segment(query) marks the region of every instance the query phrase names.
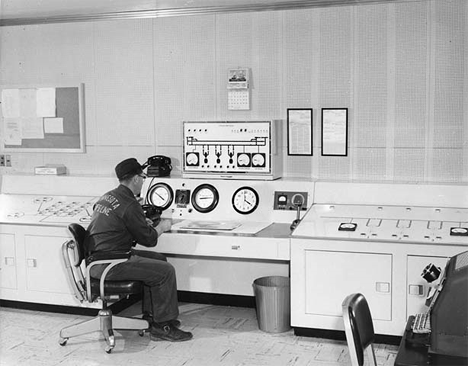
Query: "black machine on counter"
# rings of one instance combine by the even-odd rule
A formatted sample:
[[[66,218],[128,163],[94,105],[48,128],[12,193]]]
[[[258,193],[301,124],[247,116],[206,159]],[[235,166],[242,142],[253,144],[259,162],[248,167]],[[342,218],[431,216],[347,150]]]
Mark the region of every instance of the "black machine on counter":
[[[429,303],[430,331],[428,332],[429,354],[455,357],[468,358],[468,250],[452,257],[447,263],[441,279],[435,290],[428,299]],[[435,281],[440,274],[440,269],[430,264],[424,270],[422,276],[429,282]]]
[[[440,282],[438,295],[434,302],[431,312],[431,332],[429,353],[440,354],[468,358],[468,250],[451,258],[447,264],[444,272],[444,276]]]
[[[147,175],[151,177],[165,177],[170,175],[172,169],[171,160],[170,158],[162,155],[156,155],[148,158],[146,163],[142,167],[144,170],[147,166]]]

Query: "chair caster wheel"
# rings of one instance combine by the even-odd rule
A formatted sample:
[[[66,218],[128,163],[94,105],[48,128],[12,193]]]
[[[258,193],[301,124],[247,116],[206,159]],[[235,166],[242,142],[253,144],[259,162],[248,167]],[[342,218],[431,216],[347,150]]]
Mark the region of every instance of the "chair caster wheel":
[[[145,334],[145,330],[140,330],[138,333],[140,337],[143,337]]]
[[[68,338],[62,338],[59,340],[59,344],[62,346],[65,346],[68,340]]]

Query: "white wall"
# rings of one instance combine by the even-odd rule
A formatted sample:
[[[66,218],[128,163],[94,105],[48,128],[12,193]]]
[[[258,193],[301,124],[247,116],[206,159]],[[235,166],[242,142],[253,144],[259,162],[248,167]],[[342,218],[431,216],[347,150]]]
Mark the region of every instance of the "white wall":
[[[173,17],[163,18],[4,27],[0,27],[0,85],[21,84],[27,85],[85,83],[86,154],[11,153],[13,168],[0,168],[0,174],[32,172],[34,166],[50,163],[64,163],[71,174],[112,175],[115,164],[123,158],[135,155],[141,162],[154,153],[169,155],[173,159],[176,173],[180,168],[183,120],[215,120],[282,119],[286,125],[286,108],[314,108],[314,157],[287,157],[286,146],[284,176],[312,179],[378,181],[445,182],[468,183],[468,28],[468,2],[464,0],[436,0],[428,2],[417,2],[382,5],[365,5],[317,9]],[[320,108],[327,107],[349,107],[349,157],[320,157]],[[238,66],[252,68],[252,99],[250,111],[227,111],[226,70]]]

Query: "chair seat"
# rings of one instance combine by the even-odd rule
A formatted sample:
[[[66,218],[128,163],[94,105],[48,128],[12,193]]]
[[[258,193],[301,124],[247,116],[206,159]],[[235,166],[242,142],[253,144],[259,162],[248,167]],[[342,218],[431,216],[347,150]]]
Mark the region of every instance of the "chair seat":
[[[108,281],[110,280],[104,282],[105,294],[108,295],[116,295],[123,296],[142,293],[143,289],[143,283],[140,281],[133,281],[129,280],[121,281]],[[91,291],[94,296],[99,296],[100,292],[100,280],[95,278],[91,278]]]

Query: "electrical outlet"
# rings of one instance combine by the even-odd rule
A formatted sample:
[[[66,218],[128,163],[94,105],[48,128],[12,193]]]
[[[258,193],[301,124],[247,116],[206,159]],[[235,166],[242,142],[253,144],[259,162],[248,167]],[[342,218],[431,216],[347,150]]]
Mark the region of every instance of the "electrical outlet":
[[[11,159],[11,155],[5,155],[5,165],[6,167],[10,167],[12,166]]]
[[[5,165],[5,157],[4,155],[0,155],[0,167],[4,167]]]

